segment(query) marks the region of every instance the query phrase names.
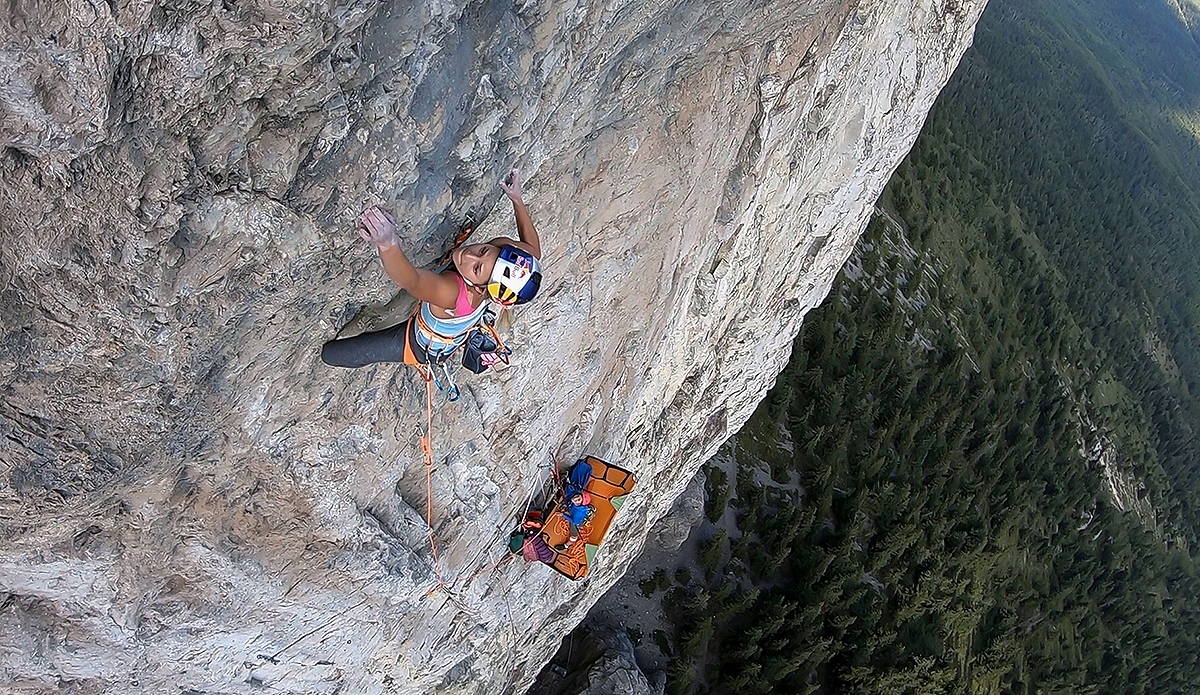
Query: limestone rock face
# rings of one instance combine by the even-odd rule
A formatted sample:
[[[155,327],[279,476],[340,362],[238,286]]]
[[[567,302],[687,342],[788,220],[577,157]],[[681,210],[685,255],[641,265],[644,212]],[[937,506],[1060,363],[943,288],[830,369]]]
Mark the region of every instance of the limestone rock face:
[[[553,663],[541,672],[527,695],[664,695],[667,674],[659,670],[648,676],[643,673],[636,660],[635,648],[625,630],[609,628],[589,630],[583,637],[576,638],[577,631],[569,637],[572,663],[569,668],[556,667]],[[561,648],[557,658],[563,658]]]
[[[659,552],[670,554],[678,550],[687,539],[694,528],[698,525],[704,514],[705,494],[705,479],[703,475],[696,474],[677,498],[672,508],[654,524],[647,535],[646,547],[655,549]]]
[[[882,189],[969,41],[984,0],[560,0],[382,2],[365,0],[19,0],[0,9],[0,646],[0,680],[6,692],[141,693],[185,692],[522,693],[565,634],[624,569],[699,466],[747,418],[784,363],[804,313],[822,300]],[[356,315],[368,327],[393,293],[374,254],[352,231],[362,207],[382,203],[402,222],[404,248],[421,263],[434,260],[468,217],[484,238],[513,229],[494,182],[515,162],[528,178],[527,198],[542,235],[546,278],[537,302],[517,310],[506,335],[517,353],[514,367],[478,378],[460,375],[463,399],[435,410],[431,499],[418,437],[425,423],[424,385],[400,365],[338,371],[320,364],[317,350]],[[503,540],[551,460],[568,461],[584,451],[621,462],[640,478],[586,581],[573,584],[540,565],[504,562]],[[436,555],[431,551],[424,513],[431,500]]]

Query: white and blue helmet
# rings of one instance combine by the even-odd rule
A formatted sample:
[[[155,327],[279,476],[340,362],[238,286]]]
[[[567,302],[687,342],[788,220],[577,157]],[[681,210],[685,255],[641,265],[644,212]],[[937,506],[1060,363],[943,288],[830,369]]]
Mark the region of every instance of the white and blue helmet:
[[[525,303],[533,299],[539,289],[542,277],[538,260],[529,252],[512,245],[504,245],[501,249],[492,271],[490,279],[486,286],[487,292],[491,299],[505,306],[511,306]]]

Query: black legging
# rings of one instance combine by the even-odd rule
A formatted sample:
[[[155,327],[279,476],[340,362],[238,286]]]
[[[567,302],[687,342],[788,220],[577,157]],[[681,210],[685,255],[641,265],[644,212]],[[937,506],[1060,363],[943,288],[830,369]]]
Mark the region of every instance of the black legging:
[[[413,352],[419,362],[428,363],[428,357],[420,345],[412,336],[412,318],[397,325],[379,331],[367,332],[348,338],[331,340],[323,345],[320,357],[324,363],[331,366],[354,368],[382,362],[404,362],[405,342],[410,340]]]

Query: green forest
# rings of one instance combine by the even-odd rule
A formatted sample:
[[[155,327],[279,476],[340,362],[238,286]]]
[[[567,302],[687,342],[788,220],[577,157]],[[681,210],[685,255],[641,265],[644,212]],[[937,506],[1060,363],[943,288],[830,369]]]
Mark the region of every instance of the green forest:
[[[969,52],[880,201],[876,215],[825,303],[807,316],[790,362],[750,422],[732,443],[737,469],[707,467],[707,520],[701,528],[700,572],[661,573],[641,589],[660,598],[673,630],[656,641],[671,658],[669,693],[1200,693],[1200,582],[1194,561],[1200,525],[1200,340],[1200,155],[1194,127],[1200,112],[1200,32],[1188,28],[1197,6],[1156,0],[992,0]]]

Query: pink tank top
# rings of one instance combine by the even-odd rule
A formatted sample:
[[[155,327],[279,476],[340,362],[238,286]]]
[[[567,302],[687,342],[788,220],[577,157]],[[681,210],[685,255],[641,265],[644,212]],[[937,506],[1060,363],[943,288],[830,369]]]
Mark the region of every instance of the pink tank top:
[[[469,293],[464,279],[456,273],[454,274],[458,284],[458,293],[454,310],[455,317],[466,317],[473,313],[476,309],[471,303]]]

